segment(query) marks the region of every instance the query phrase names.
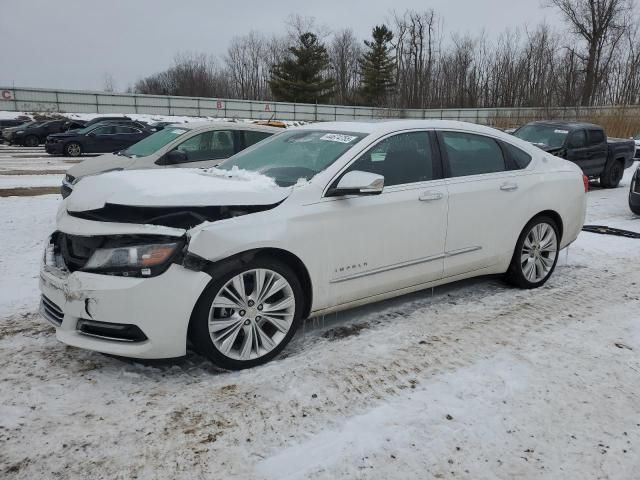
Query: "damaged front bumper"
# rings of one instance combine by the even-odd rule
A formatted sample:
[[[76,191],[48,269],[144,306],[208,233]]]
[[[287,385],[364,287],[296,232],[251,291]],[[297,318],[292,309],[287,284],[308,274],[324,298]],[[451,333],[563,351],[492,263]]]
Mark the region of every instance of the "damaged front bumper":
[[[192,311],[199,297],[212,277],[204,273],[189,270],[178,264],[173,264],[163,273],[152,278],[125,277],[76,271],[70,272],[50,252],[44,256],[40,271],[41,315],[56,327],[56,338],[68,345],[115,355],[137,358],[169,358],[182,356],[186,353],[187,331]]]

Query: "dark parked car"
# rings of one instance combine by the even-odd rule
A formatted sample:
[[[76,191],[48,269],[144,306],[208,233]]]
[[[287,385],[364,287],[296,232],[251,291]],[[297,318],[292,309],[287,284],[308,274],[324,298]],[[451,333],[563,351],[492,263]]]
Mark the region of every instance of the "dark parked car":
[[[79,130],[47,136],[45,147],[48,154],[62,154],[72,157],[77,157],[85,153],[109,153],[125,149],[152,134],[155,130],[132,124],[125,125],[117,123],[101,122]]]
[[[515,131],[513,135],[536,145],[549,153],[576,163],[588,178],[598,178],[602,187],[607,188],[613,188],[617,187],[622,178],[625,169],[633,165],[635,150],[635,142],[631,140],[607,138],[603,127],[594,124],[558,121],[540,121],[527,124]]]
[[[31,120],[19,119],[7,119],[3,120],[0,120],[0,129],[19,126]]]
[[[31,129],[29,128],[34,128],[44,122],[40,121],[27,121],[18,126],[5,128],[2,131],[2,136],[4,141],[11,144],[15,133],[20,130]]]
[[[631,183],[629,195],[629,204],[630,208],[635,215],[640,215],[640,165],[634,175]]]
[[[15,131],[11,139],[11,143],[13,144],[31,147],[34,147],[45,142],[47,136],[51,134],[58,133],[65,131],[65,126],[66,120],[62,119],[60,120],[55,120],[45,121],[33,126]]]

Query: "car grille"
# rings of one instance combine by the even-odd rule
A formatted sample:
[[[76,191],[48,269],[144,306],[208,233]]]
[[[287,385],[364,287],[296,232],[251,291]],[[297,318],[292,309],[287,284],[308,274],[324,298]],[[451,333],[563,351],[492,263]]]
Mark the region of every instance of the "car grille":
[[[41,299],[40,311],[41,315],[51,323],[58,327],[62,324],[64,314],[60,308],[52,301],[42,294]]]

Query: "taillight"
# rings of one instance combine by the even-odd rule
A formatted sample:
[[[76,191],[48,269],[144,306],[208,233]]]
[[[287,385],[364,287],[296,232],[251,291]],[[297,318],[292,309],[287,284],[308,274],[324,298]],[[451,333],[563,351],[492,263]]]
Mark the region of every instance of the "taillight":
[[[584,189],[585,193],[589,191],[589,178],[585,175],[583,175],[583,177]]]

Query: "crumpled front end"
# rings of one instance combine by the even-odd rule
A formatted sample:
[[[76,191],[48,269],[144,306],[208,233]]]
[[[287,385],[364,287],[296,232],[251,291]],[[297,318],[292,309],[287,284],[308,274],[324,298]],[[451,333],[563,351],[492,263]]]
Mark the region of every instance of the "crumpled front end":
[[[144,268],[126,270],[120,265],[110,266],[103,272],[85,270],[95,256],[105,258],[104,250],[116,251],[119,256],[135,255],[134,243],[143,244],[147,241],[182,242],[184,231],[169,232],[163,227],[137,226],[131,230],[144,231],[122,234],[122,227],[76,219],[63,212],[59,224],[60,230],[51,236],[43,256],[40,273],[41,315],[55,326],[57,338],[65,344],[110,354],[138,358],[170,358],[184,355],[186,351],[187,332],[192,309],[211,278],[207,274],[186,269],[179,262],[182,251],[159,266],[161,270],[144,272]],[[123,238],[125,243],[122,249],[113,243]],[[134,262],[130,257],[121,260]]]

